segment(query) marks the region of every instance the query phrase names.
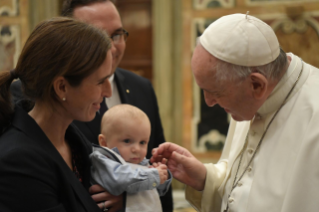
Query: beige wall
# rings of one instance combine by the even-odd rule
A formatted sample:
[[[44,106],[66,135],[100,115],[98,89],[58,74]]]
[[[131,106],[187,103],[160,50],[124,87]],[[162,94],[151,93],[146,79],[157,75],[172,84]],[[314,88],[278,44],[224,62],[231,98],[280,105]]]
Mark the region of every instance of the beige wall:
[[[53,17],[59,16],[60,10],[61,4],[60,6],[60,1],[56,0],[29,0],[29,15],[30,31],[32,31],[37,24],[42,21]]]
[[[15,65],[22,47],[26,40],[29,34],[29,24],[28,20],[29,8],[28,0],[21,0],[17,1],[13,0],[1,0],[0,3],[0,56],[0,71],[8,70],[12,69]]]
[[[12,69],[16,65],[18,57],[21,51],[24,44],[35,25],[41,21],[58,15],[60,8],[60,1],[56,0],[0,0],[0,31],[3,31],[0,35],[0,71],[8,70]]]

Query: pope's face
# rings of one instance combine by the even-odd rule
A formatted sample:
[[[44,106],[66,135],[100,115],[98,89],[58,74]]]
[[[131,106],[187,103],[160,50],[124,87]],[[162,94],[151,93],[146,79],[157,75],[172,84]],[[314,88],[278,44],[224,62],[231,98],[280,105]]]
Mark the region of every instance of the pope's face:
[[[81,7],[78,7],[74,9],[73,17],[80,20],[93,25],[106,31],[109,36],[117,35],[121,33],[123,29],[121,19],[119,14],[116,8],[112,2],[107,1],[105,2],[98,2]],[[112,72],[113,74],[121,61],[125,51],[126,45],[125,41],[123,40],[115,44],[112,41],[112,46],[111,50],[113,58],[112,65]]]
[[[218,78],[216,81],[215,70],[215,65],[218,60],[208,52],[199,44],[195,49],[193,55],[191,64],[193,73],[197,84],[203,90],[206,104],[212,108],[215,104],[219,105],[237,121],[250,120],[253,118],[258,109],[254,100],[250,92],[250,85],[248,80],[239,83],[235,83],[228,80],[223,81],[219,83]]]

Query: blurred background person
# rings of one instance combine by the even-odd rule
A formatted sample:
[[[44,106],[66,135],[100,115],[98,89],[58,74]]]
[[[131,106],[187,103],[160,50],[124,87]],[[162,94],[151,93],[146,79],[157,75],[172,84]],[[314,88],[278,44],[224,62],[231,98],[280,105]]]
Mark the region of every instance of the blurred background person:
[[[75,18],[91,24],[106,31],[112,40],[112,46],[111,50],[113,58],[112,65],[112,71],[113,75],[109,78],[112,89],[112,96],[104,99],[104,100],[101,104],[101,108],[95,119],[90,122],[81,122],[75,121],[75,123],[79,128],[92,143],[98,144],[98,135],[100,134],[101,122],[102,117],[105,111],[113,106],[124,103],[134,105],[146,113],[151,123],[151,134],[148,145],[147,158],[151,158],[151,150],[160,144],[165,142],[165,140],[155,93],[150,81],[129,71],[119,68],[118,66],[122,59],[126,48],[126,38],[128,37],[128,33],[124,28],[119,14],[113,2],[109,0],[78,0],[76,1],[66,1],[62,11],[62,15],[67,16],[71,16]],[[163,211],[167,211],[168,212],[173,210],[172,190],[171,186],[169,190],[165,195],[160,197],[161,199]]]

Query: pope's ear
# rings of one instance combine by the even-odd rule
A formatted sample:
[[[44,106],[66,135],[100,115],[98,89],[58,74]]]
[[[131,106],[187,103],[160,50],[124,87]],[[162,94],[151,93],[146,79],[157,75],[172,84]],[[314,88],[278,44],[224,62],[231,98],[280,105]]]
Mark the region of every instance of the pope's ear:
[[[61,76],[57,77],[53,82],[53,87],[56,94],[60,100],[62,100],[66,98],[67,86],[67,82],[65,78]]]
[[[250,83],[251,83],[250,87],[252,94],[252,95],[256,100],[260,100],[264,98],[267,93],[267,88],[268,90],[269,83],[266,77],[263,75],[257,72],[254,72],[250,74]]]

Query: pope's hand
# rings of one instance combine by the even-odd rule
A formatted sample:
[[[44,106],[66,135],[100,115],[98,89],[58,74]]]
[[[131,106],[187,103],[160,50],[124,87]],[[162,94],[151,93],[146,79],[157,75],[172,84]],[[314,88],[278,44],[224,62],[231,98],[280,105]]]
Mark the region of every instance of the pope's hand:
[[[174,178],[194,188],[195,189],[200,191],[204,189],[206,177],[206,169],[204,165],[198,160],[186,149],[182,147],[172,143],[167,142],[167,143],[162,144],[157,148],[152,150],[153,157],[149,160],[152,162],[160,162],[162,163],[167,160],[167,167],[171,172]]]

